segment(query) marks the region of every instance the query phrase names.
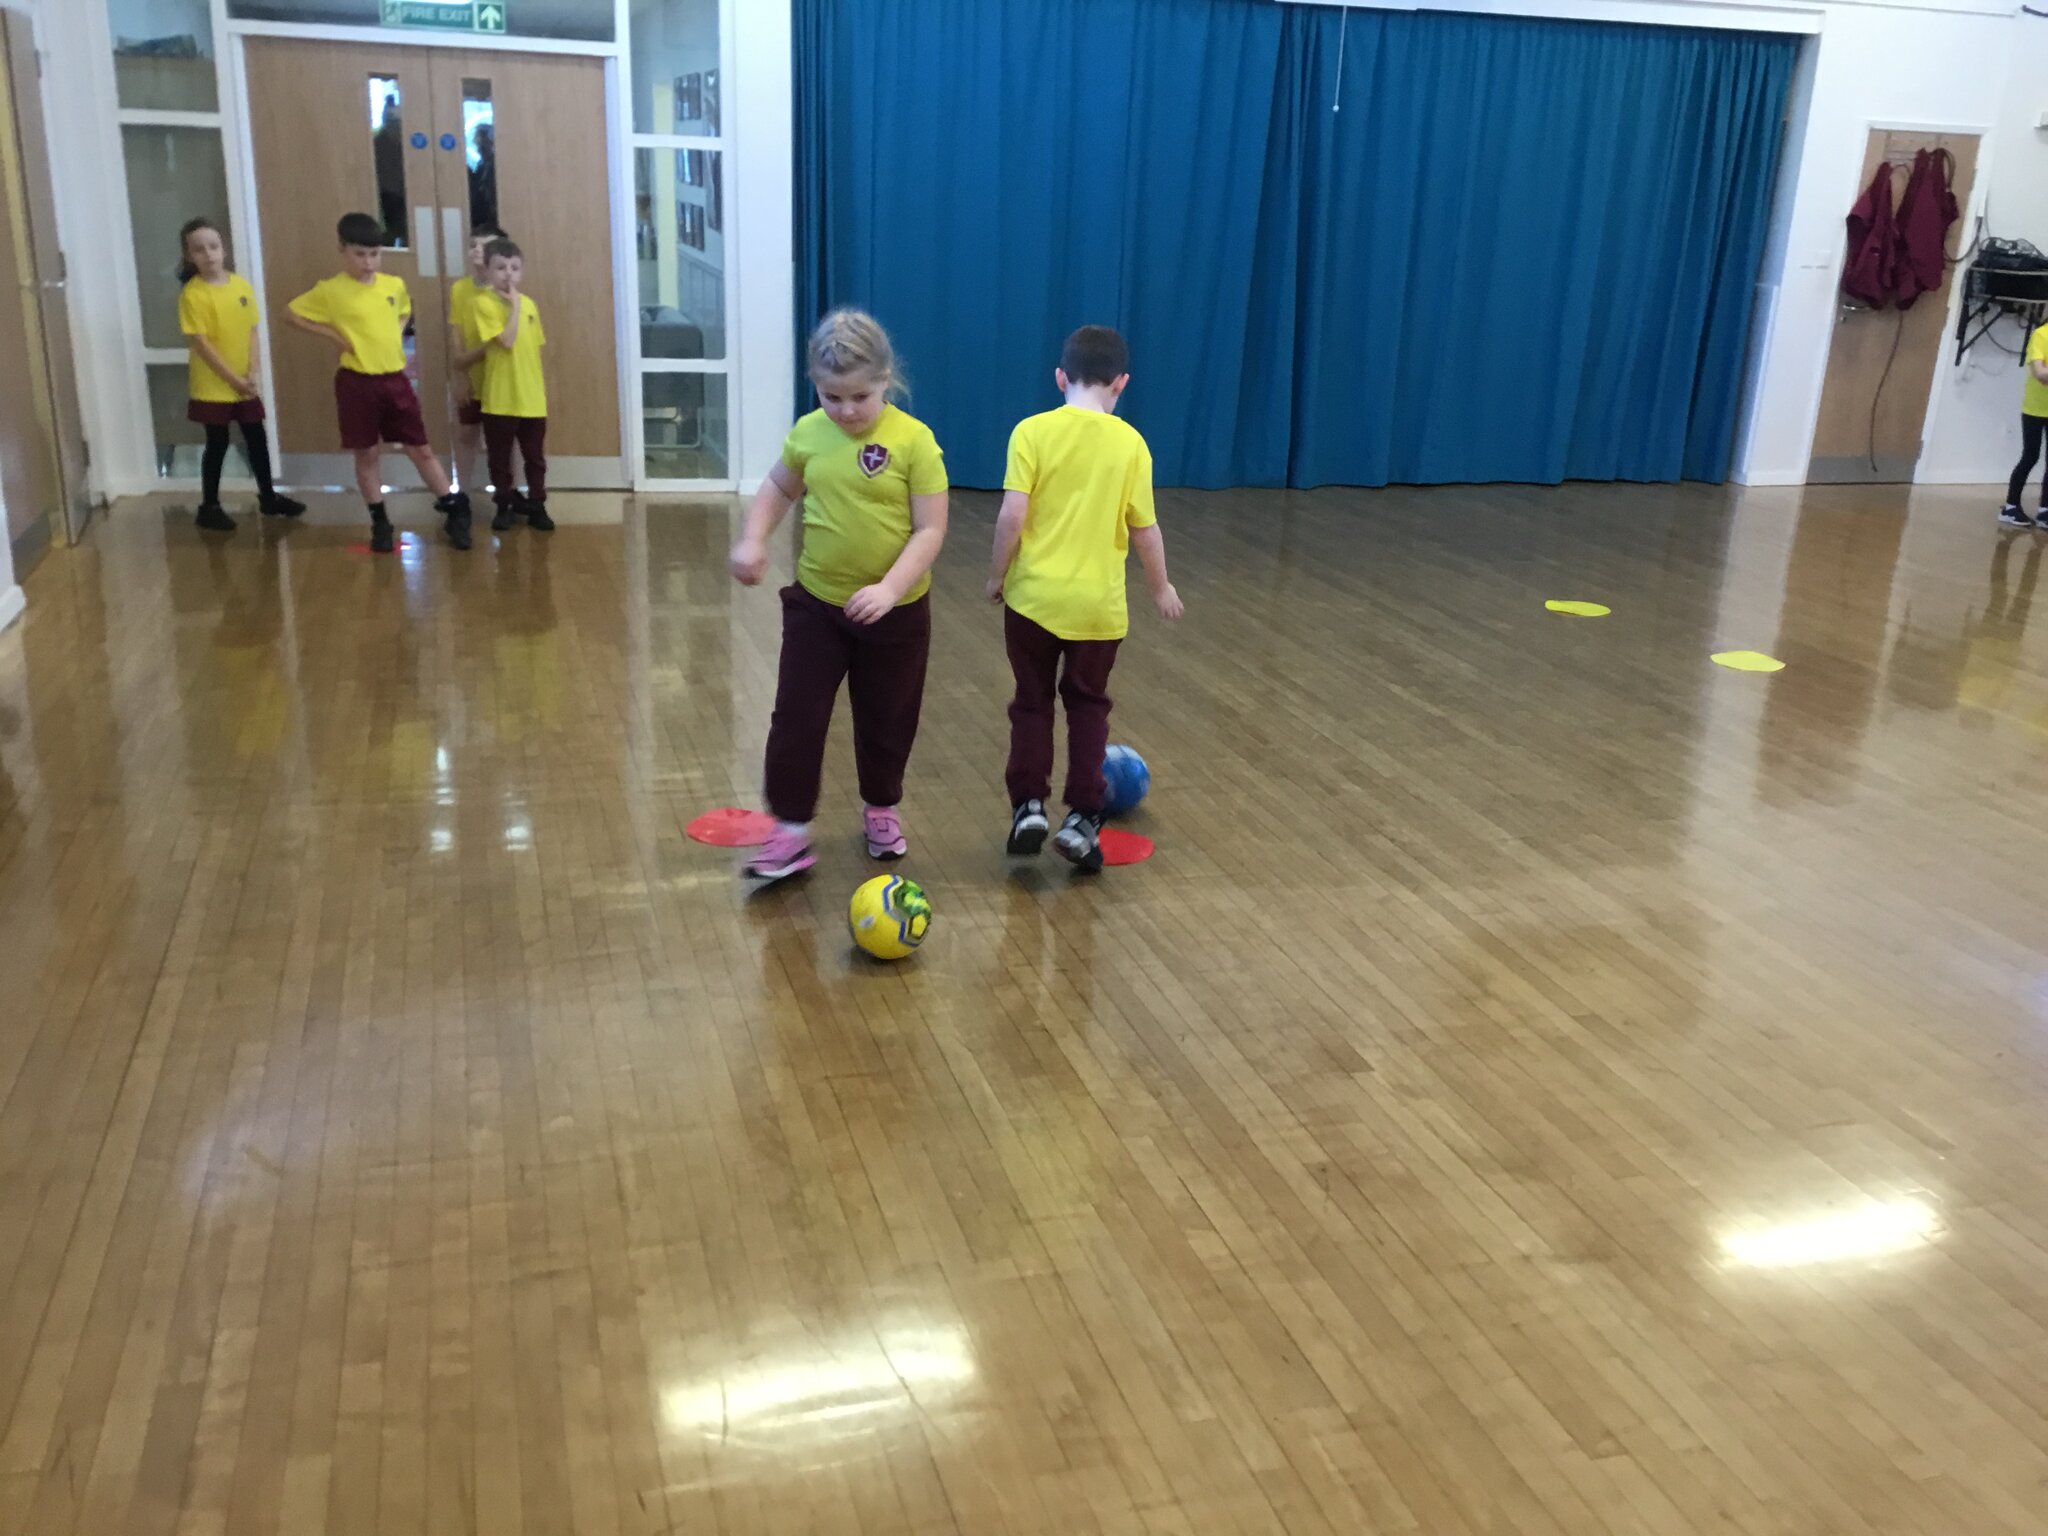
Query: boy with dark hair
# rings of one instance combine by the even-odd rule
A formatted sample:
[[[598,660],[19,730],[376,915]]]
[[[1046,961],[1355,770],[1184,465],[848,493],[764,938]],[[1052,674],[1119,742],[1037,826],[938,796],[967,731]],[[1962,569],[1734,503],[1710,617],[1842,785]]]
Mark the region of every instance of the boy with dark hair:
[[[486,252],[492,241],[511,237],[497,225],[479,224],[470,229],[466,252],[469,271],[450,286],[449,323],[451,330],[451,381],[455,397],[456,425],[452,462],[459,486],[466,491],[473,488],[477,464],[483,444],[481,393],[486,346],[475,334],[474,311],[476,297],[489,286]]]
[[[1086,873],[1103,867],[1099,839],[1107,790],[1103,772],[1111,704],[1106,685],[1129,623],[1124,583],[1127,551],[1136,546],[1159,614],[1177,621],[1184,607],[1168,576],[1153,503],[1151,456],[1142,436],[1114,413],[1129,380],[1129,351],[1121,335],[1107,327],[1086,326],[1069,336],[1054,378],[1067,404],[1021,422],[1011,440],[987,596],[1005,604],[1005,641],[1017,690],[1009,712],[1013,730],[1006,782],[1014,808],[1007,849],[1013,857],[1038,854],[1050,829],[1044,802],[1051,792],[1055,692],[1064,702],[1068,728],[1067,817],[1053,841],[1058,852]]]
[[[507,532],[523,514],[534,531],[551,532],[555,526],[546,509],[546,457],[547,396],[541,354],[546,338],[534,300],[522,294],[523,252],[513,241],[498,238],[486,248],[488,286],[477,293],[472,325],[486,350],[481,394],[483,430],[496,507],[492,529]],[[524,466],[528,493],[520,498],[513,474],[512,451],[516,442]]]
[[[444,515],[449,542],[459,549],[471,548],[471,510],[467,494],[453,491],[448,477],[430,449],[416,390],[407,370],[404,335],[413,310],[404,280],[380,271],[385,232],[377,217],[351,212],[337,226],[343,269],[290,302],[287,319],[294,327],[330,341],[341,353],[334,386],[341,441],[354,457],[356,482],[372,518],[372,550],[382,553],[394,549],[394,533],[381,496],[381,445],[396,443],[415,466]]]

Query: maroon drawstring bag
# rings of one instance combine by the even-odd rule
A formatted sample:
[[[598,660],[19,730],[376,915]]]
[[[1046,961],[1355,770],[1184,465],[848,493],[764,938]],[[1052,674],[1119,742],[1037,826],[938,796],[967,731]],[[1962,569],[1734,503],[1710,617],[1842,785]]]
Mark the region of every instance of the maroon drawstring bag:
[[[1895,301],[1900,309],[1909,309],[1921,294],[1939,289],[1947,266],[1947,232],[1960,215],[1952,188],[1953,158],[1946,149],[1917,151],[1907,186],[1900,198],[1896,214],[1896,238],[1899,252],[1894,281]]]
[[[1894,220],[1891,163],[1880,163],[1872,180],[1847,217],[1848,257],[1840,287],[1846,296],[1872,308],[1884,308],[1894,300],[1899,266],[1899,247]]]

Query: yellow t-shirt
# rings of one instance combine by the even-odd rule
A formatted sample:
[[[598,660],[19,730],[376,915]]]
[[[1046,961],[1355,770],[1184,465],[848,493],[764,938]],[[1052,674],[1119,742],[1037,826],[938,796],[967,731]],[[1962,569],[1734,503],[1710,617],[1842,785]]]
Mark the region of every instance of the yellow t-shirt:
[[[201,337],[210,343],[236,376],[247,377],[252,355],[251,339],[259,318],[253,287],[242,276],[230,273],[222,284],[214,285],[195,275],[181,290],[178,308],[180,332],[189,337]],[[189,357],[189,397],[196,402],[233,403],[245,397],[194,350]]]
[[[332,327],[348,341],[351,350],[342,356],[340,366],[345,370],[374,375],[402,372],[406,366],[403,340],[405,324],[412,314],[409,292],[402,278],[379,272],[370,283],[360,283],[345,273],[331,276],[291,301],[290,309],[302,318]]]
[[[449,322],[461,340],[461,351],[473,351],[483,344],[476,331],[474,315],[476,297],[485,290],[467,275],[456,280],[450,289]],[[471,398],[480,401],[484,377],[484,362],[480,360],[468,370]]]
[[[2037,362],[2048,362],[2048,324],[2044,324],[2031,334],[2026,351],[2026,374],[2022,408],[2023,414],[2036,417],[2048,417],[2048,384],[2041,383],[2034,375],[2031,365]]]
[[[511,417],[544,418],[548,413],[541,350],[546,340],[535,302],[522,294],[519,331],[510,350],[496,343],[510,320],[510,308],[494,290],[479,290],[474,303],[473,321],[480,342],[489,344],[483,363],[483,383],[478,397],[485,414]]]
[[[856,592],[886,576],[912,535],[910,497],[944,493],[949,487],[942,453],[930,428],[915,418],[888,404],[870,432],[859,438],[849,436],[820,409],[805,415],[787,435],[781,462],[804,480],[803,545],[798,568],[799,583],[819,600],[842,607]],[[902,600],[907,604],[923,596],[930,587],[929,573]]]
[[[1068,406],[1025,419],[1012,433],[1004,486],[1031,498],[1022,538],[1003,590],[1007,606],[1065,640],[1117,640],[1127,635],[1126,563],[1130,530],[1156,524],[1150,451],[1138,431],[1114,415]]]

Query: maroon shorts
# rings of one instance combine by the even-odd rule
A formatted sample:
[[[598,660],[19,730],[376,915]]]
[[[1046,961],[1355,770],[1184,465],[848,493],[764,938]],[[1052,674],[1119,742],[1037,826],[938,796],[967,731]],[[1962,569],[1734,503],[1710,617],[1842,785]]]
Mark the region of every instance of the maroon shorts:
[[[482,426],[484,414],[480,401],[470,400],[459,405],[457,413],[458,423],[465,426]]]
[[[192,400],[188,402],[188,421],[208,426],[226,426],[238,424],[258,424],[266,421],[264,407],[259,397],[226,402]]]
[[[334,385],[342,446],[351,451],[376,448],[386,443],[422,447],[429,443],[416,392],[405,372],[371,375],[345,369],[337,371]]]

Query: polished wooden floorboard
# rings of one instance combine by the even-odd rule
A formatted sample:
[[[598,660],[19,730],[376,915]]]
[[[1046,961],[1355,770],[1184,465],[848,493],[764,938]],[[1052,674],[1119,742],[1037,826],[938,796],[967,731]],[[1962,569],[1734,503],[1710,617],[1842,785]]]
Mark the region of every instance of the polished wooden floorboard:
[[[936,588],[936,653],[906,813],[938,927],[915,962],[882,969],[848,953],[843,902],[863,876],[846,727],[835,737],[816,875],[753,901],[682,828],[699,810],[752,802],[778,643],[775,599],[725,579],[731,504],[627,505],[622,519],[373,561],[341,519],[210,543],[155,504],[131,507],[30,576],[28,617],[0,640],[0,1536],[519,1533],[1617,1536],[2048,1532],[2048,631],[2029,628],[2046,538],[1997,533],[1983,495],[1599,488],[1166,495],[1162,509],[1189,618],[1173,631],[1142,613],[1117,671],[1116,735],[1150,757],[1152,863],[1081,883],[1055,864],[1005,867],[1001,627],[978,597],[992,503],[962,496]],[[1717,669],[1710,653],[1746,647],[1786,662],[1771,676]],[[1547,614],[1551,597],[1609,603],[1597,621]]]

